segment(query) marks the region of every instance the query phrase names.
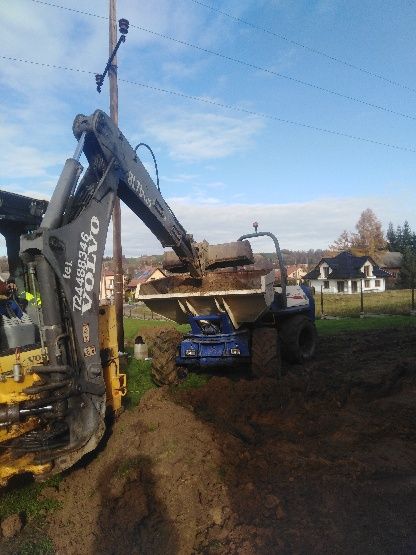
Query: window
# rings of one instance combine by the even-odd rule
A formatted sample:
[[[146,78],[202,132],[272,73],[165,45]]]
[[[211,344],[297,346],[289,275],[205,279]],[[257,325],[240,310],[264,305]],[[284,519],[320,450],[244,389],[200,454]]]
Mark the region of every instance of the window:
[[[329,289],[329,281],[325,280],[323,286],[324,284],[324,289]]]
[[[329,267],[323,267],[323,275],[326,279],[329,275]]]
[[[364,271],[365,277],[368,277],[370,274],[370,267],[367,265],[364,266]]]
[[[370,280],[366,279],[365,281],[364,279],[364,287],[366,288],[370,288]]]
[[[381,282],[379,281],[381,280],[377,279],[375,281],[375,287],[380,287]]]
[[[358,289],[357,281],[352,281],[351,284],[352,289],[352,293],[357,293]]]
[[[337,281],[337,287],[338,293],[344,292],[344,285],[345,285],[344,281]]]

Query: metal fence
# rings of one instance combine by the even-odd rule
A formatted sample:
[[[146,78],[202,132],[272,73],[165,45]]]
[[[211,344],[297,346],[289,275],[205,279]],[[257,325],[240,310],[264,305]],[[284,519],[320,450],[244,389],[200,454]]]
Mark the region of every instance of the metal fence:
[[[343,293],[324,293],[321,287],[321,291],[315,291],[315,304],[316,316],[321,318],[330,317],[346,317],[380,315],[404,315],[415,314],[415,294],[414,289],[389,290],[382,292],[360,292],[351,294]]]
[[[144,320],[168,320],[163,316],[155,313],[148,308],[141,302],[136,302],[134,303],[124,304],[123,309],[123,314],[125,318]]]

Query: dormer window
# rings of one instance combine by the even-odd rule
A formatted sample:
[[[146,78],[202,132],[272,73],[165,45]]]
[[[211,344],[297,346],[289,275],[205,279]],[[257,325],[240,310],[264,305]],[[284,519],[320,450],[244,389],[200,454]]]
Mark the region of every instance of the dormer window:
[[[328,278],[329,276],[329,267],[323,267],[323,274],[324,278]]]
[[[370,273],[370,267],[369,265],[365,265],[364,268],[364,273],[365,277],[369,277]]]

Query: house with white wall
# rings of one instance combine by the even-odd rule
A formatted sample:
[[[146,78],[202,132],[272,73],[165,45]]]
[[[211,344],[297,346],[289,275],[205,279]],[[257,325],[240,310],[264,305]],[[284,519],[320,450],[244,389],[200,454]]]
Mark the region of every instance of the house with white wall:
[[[150,281],[164,278],[166,275],[161,269],[157,268],[147,268],[137,273],[133,279],[129,283],[126,287],[126,290],[130,292],[132,298],[135,299],[139,296],[140,286],[143,283]]]
[[[103,301],[105,300],[110,301],[114,301],[114,283],[115,275],[113,270],[103,268],[101,276],[100,285],[100,292],[99,299]],[[125,291],[126,277],[123,275],[123,288]]]
[[[291,265],[286,266],[286,277],[289,283],[299,285],[303,281],[305,276],[307,273],[307,264],[297,264]],[[280,269],[275,269],[275,278],[277,282],[280,282],[281,276]]]
[[[381,292],[385,290],[386,286],[386,280],[390,275],[388,272],[380,268],[370,256],[355,256],[348,252],[342,252],[336,256],[331,258],[323,258],[313,270],[304,276],[304,280],[317,291],[322,289],[323,293],[329,293],[350,294],[364,292]]]

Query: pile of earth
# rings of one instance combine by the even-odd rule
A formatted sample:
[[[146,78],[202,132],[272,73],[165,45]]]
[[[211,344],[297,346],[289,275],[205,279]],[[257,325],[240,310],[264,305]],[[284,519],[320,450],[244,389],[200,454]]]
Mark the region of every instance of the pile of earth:
[[[100,452],[67,474],[55,490],[47,494],[60,500],[62,506],[48,517],[48,532],[58,554],[171,555],[204,554],[352,554],[410,554],[415,552],[416,530],[414,519],[416,512],[416,330],[406,329],[358,334],[340,334],[321,342],[316,360],[305,367],[292,366],[281,380],[214,377],[200,389],[162,388],[149,391],[136,409],[124,413],[114,425],[110,436]]]
[[[203,293],[219,291],[256,289],[261,287],[261,277],[268,272],[264,270],[259,270],[245,271],[241,270],[239,271],[206,273],[202,278],[196,278],[188,276],[172,276],[158,280],[147,282],[141,285],[140,293],[145,295],[173,293]]]

